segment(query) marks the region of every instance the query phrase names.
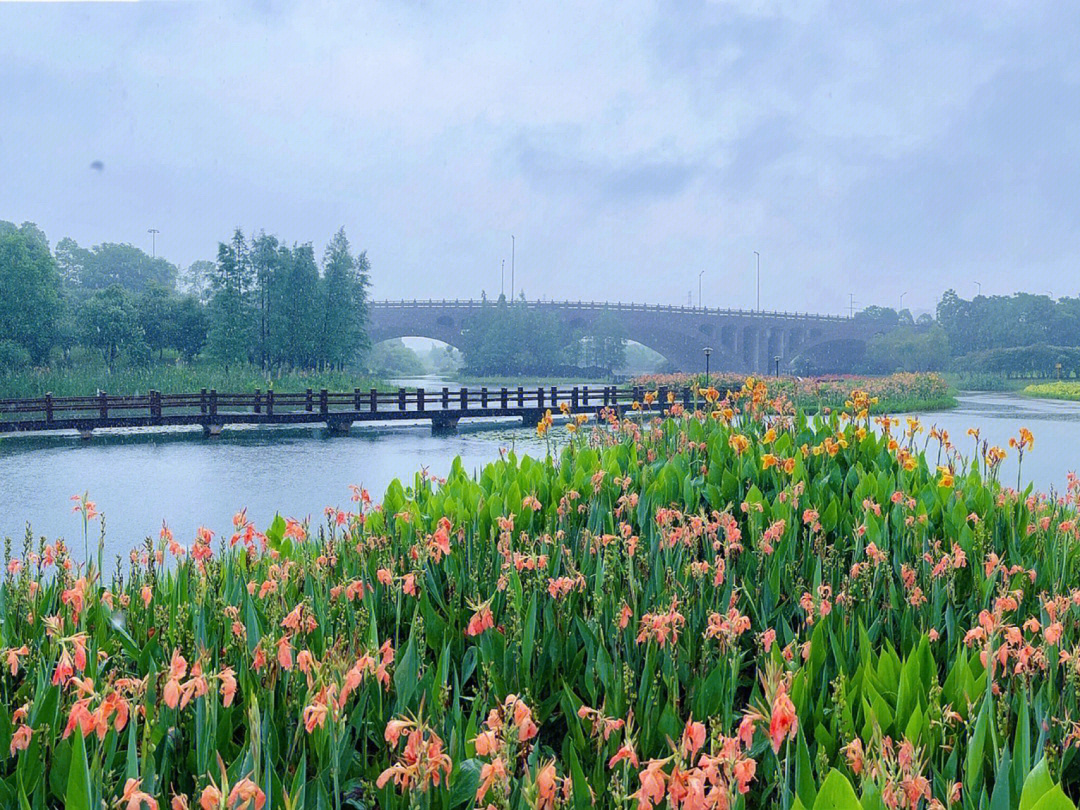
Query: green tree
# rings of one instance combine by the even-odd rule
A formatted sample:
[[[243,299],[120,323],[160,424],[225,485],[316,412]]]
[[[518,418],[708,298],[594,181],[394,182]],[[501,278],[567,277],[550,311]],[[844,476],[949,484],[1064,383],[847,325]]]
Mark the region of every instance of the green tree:
[[[177,268],[162,257],[153,258],[135,246],[128,244],[104,243],[87,250],[81,249],[72,239],[65,239],[58,245],[59,257],[65,278],[85,290],[99,290],[117,284],[132,292],[141,292],[153,283],[172,289],[176,286]]]
[[[191,361],[201,352],[207,341],[209,325],[207,308],[193,295],[184,295],[176,300],[173,311],[173,346],[185,360]]]
[[[250,360],[251,338],[251,307],[250,303],[251,269],[246,242],[241,231],[237,228],[231,243],[219,243],[218,258],[211,280],[212,296],[210,306],[210,327],[208,337],[209,353],[227,369]]]
[[[366,325],[367,313],[368,261],[365,253],[361,253],[358,258],[353,258],[345,230],[341,227],[327,246],[323,262],[322,301],[322,319],[320,331],[320,361],[332,367],[341,368],[368,347]]]
[[[21,346],[35,363],[45,363],[55,340],[59,302],[60,278],[44,235],[33,223],[24,223],[20,228],[6,222],[0,222],[0,337]]]
[[[119,285],[115,284],[95,292],[81,302],[77,315],[81,341],[87,347],[99,349],[110,371],[123,351],[139,359],[147,350],[133,296]]]

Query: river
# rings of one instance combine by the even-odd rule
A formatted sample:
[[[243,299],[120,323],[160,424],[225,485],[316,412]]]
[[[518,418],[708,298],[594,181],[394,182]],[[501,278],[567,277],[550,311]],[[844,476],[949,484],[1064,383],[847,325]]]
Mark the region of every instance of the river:
[[[409,482],[420,468],[443,477],[457,455],[472,472],[510,447],[521,453],[544,453],[545,445],[532,428],[524,429],[514,420],[498,424],[463,422],[457,435],[432,436],[427,426],[355,427],[349,437],[329,437],[320,429],[249,429],[225,431],[219,439],[206,440],[199,431],[96,434],[88,443],[72,435],[12,437],[0,440],[0,536],[12,537],[18,555],[28,521],[35,535],[67,538],[73,547],[81,547],[81,519],[71,512],[70,495],[87,491],[107,520],[107,557],[140,544],[148,534],[156,538],[164,519],[178,538],[187,544],[200,524],[219,532],[231,532],[231,515],[244,506],[257,525],[263,528],[276,513],[318,521],[325,506],[349,507],[349,484],[364,485],[378,499],[393,477]],[[1041,489],[1064,488],[1067,472],[1076,469],[1080,446],[1080,404],[1037,400],[1011,394],[961,394],[958,409],[921,415],[922,423],[948,429],[955,443],[969,450],[968,427],[981,426],[983,437],[1003,446],[1023,425],[1034,431],[1035,447],[1024,459],[1023,477]],[[1016,456],[1011,450],[1001,478],[1015,483]],[[445,383],[428,379],[415,383],[439,388]]]

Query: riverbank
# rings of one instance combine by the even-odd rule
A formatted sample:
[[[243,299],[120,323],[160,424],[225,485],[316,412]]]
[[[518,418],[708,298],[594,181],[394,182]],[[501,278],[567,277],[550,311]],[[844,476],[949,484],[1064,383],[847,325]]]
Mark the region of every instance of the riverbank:
[[[782,376],[778,377],[758,377],[769,385],[771,396],[784,396],[798,409],[814,413],[843,408],[856,390],[866,391],[870,398],[870,413],[883,414],[945,410],[957,406],[956,392],[941,375],[930,373],[898,373],[882,377],[849,376],[809,377]],[[747,375],[727,373],[706,374],[681,374],[646,375],[635,378],[632,383],[655,389],[660,386],[679,387],[689,384],[694,387],[715,387],[722,396],[741,390],[748,380]]]
[[[1026,385],[1021,391],[1025,396],[1036,398],[1068,401],[1075,402],[1080,401],[1080,381],[1060,381]]]
[[[386,389],[385,384],[369,375],[345,371],[267,371],[254,366],[233,367],[227,370],[220,365],[200,361],[192,363],[156,362],[142,368],[124,367],[110,370],[102,364],[28,369],[0,375],[0,399],[41,397],[48,393],[58,396],[89,396],[101,391],[119,395],[138,394],[154,390],[164,393],[185,393],[196,392],[203,388],[233,393],[273,390],[280,392],[302,392],[309,388],[314,390],[351,391],[357,388],[367,391],[373,388]]]

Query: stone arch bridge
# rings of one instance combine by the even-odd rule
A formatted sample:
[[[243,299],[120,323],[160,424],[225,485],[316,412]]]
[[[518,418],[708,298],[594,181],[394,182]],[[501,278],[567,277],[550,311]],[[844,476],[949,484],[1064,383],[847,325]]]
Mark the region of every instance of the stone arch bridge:
[[[798,357],[806,368],[822,372],[847,371],[864,355],[867,342],[882,326],[860,318],[792,312],[755,311],[658,305],[569,301],[528,301],[523,306],[553,312],[567,330],[587,330],[605,311],[615,315],[623,326],[627,338],[660,353],[680,371],[695,371],[704,369],[704,348],[711,347],[710,368],[715,371],[771,374],[779,357],[779,368],[786,371]],[[385,300],[370,302],[369,335],[373,343],[404,337],[424,337],[459,346],[463,333],[484,304],[477,300]]]

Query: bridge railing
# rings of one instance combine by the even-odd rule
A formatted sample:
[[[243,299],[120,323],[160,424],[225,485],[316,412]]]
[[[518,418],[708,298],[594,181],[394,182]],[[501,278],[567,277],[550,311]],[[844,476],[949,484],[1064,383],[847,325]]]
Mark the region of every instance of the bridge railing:
[[[458,417],[474,413],[478,416],[519,415],[523,412],[551,410],[557,413],[564,402],[571,412],[608,407],[624,407],[645,401],[645,388],[598,385],[567,386],[474,387],[426,389],[399,388],[395,391],[354,389],[351,393],[309,389],[301,392],[278,393],[272,390],[237,393],[206,389],[192,393],[165,394],[155,391],[139,395],[110,395],[104,391],[92,396],[0,399],[0,432],[126,426],[222,424],[232,421],[252,424],[333,419],[423,418],[431,414],[448,413]],[[672,389],[673,401],[691,402],[691,390]],[[657,404],[668,402],[668,389],[661,389]]]
[[[729,308],[692,307],[676,305],[626,303],[621,302],[567,301],[546,300],[524,302],[524,306],[531,309],[544,308],[553,308],[590,311],[611,310],[624,312],[665,313],[686,315],[768,318],[773,319],[830,321],[845,322],[852,320],[852,316],[769,310],[752,310]],[[369,305],[374,309],[475,309],[483,305],[483,301],[462,299],[373,300]],[[516,306],[521,306],[522,302],[511,302]],[[487,305],[495,305],[489,300]]]

